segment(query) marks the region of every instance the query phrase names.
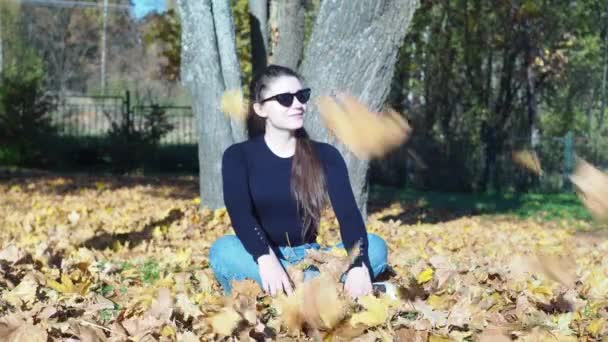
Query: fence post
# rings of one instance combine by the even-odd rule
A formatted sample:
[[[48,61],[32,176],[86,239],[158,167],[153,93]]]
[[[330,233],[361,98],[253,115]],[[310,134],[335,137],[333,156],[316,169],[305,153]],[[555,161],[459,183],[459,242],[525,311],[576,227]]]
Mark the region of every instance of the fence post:
[[[574,135],[572,131],[568,131],[563,139],[564,147],[564,171],[564,190],[571,190],[571,185],[569,181],[569,175],[573,172],[574,166]]]
[[[126,89],[125,96],[125,111],[126,109],[125,116],[126,122],[127,134],[130,139],[131,129],[131,110],[130,91]]]

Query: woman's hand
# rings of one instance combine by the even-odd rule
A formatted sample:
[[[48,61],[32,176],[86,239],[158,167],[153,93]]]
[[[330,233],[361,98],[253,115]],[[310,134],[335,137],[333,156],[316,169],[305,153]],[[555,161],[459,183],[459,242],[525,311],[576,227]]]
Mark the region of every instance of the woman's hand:
[[[257,258],[260,276],[262,281],[262,287],[265,292],[273,296],[284,290],[287,295],[291,295],[293,291],[289,277],[271,248],[269,254],[263,255]]]
[[[353,298],[355,298],[366,295],[372,292],[372,285],[367,267],[363,264],[364,265],[358,267],[354,267],[350,269],[346,277],[345,284],[345,289],[349,295]]]

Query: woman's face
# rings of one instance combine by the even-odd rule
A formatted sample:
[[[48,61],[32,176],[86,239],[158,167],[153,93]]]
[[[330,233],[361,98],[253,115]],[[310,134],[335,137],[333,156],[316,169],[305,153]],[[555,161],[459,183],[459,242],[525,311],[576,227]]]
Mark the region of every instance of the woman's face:
[[[297,130],[303,126],[303,116],[306,109],[306,104],[301,103],[296,96],[292,96],[292,103],[287,107],[283,98],[283,104],[273,96],[286,93],[294,94],[303,89],[301,82],[296,77],[288,76],[281,76],[272,80],[266,88],[261,92],[260,103],[254,103],[254,110],[257,115],[266,118],[266,124],[282,130]],[[285,98],[289,99],[289,96],[282,96]]]

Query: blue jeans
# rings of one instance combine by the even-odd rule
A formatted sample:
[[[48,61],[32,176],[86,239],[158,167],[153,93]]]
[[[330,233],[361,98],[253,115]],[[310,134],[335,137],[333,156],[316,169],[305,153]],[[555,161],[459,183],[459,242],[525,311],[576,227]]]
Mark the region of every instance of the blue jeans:
[[[242,280],[246,278],[254,280],[262,287],[258,264],[254,260],[252,255],[248,253],[238,238],[234,235],[226,235],[217,239],[210,248],[209,260],[212,269],[216,278],[220,283],[226,294],[231,294],[231,280]],[[375,234],[368,234],[368,253],[373,274],[372,279],[384,272],[387,266],[387,246],[385,242],[382,238]],[[322,249],[319,244],[315,243],[310,243],[294,247],[284,246],[280,246],[277,254],[284,268],[298,263],[304,259],[306,254],[306,249]],[[312,271],[305,271],[305,280],[319,273]],[[334,247],[343,248],[343,243],[339,243]],[[322,248],[327,251],[332,247]]]

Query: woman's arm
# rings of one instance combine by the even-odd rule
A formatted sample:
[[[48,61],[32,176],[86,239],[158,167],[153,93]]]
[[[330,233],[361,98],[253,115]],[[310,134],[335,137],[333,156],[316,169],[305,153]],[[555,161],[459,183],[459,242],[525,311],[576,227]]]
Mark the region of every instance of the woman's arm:
[[[359,249],[359,255],[354,261],[349,270],[355,267],[359,267],[365,264],[371,276],[372,271],[368,254],[368,241],[366,228],[361,214],[356,203],[350,182],[346,164],[340,152],[334,147],[328,144],[324,144],[326,185],[331,203],[339,223],[342,240],[346,249],[350,252],[358,243]]]
[[[247,174],[247,166],[245,162],[242,146],[236,144],[231,146],[224,152],[222,160],[222,170],[223,192],[225,205],[235,232],[245,248],[253,257],[256,262],[261,255],[269,254],[270,245],[267,239],[266,234],[253,213],[252,199],[249,193],[249,184]]]
[[[224,201],[234,229],[237,236],[258,265],[263,290],[274,295],[284,290],[287,294],[291,294],[293,290],[288,276],[277,257],[270,248],[270,244],[263,229],[254,215],[252,201],[249,191],[249,183],[247,173],[247,166],[241,145],[233,145],[224,152],[222,160],[222,172]]]

